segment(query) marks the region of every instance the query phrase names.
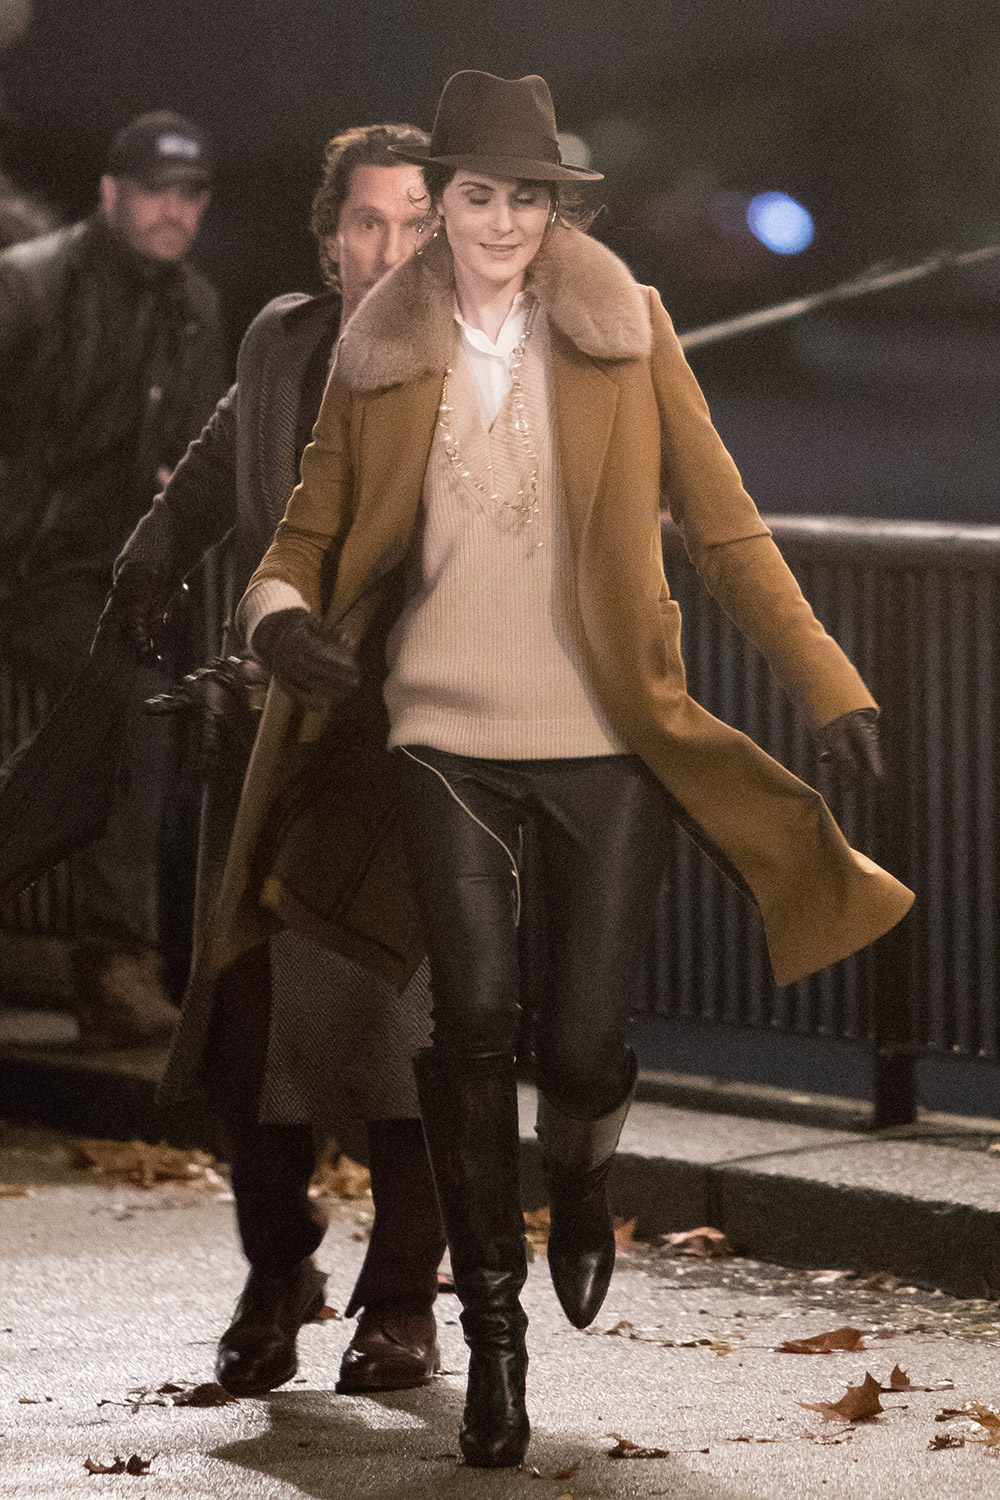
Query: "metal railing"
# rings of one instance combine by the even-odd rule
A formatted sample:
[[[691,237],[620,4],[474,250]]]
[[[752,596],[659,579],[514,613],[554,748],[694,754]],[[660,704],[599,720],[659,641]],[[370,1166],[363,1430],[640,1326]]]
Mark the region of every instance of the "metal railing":
[[[769,973],[759,923],[716,871],[679,839],[656,943],[652,1008],[654,1014],[854,1042],[874,1050],[874,1115],[882,1125],[914,1118],[913,1060],[920,1052],[997,1059],[1000,928],[997,918],[997,864],[1000,857],[997,647],[1000,640],[1000,528],[822,518],[770,517],[775,538],[821,620],[853,659],[881,705],[887,779],[870,793],[829,784],[819,772],[814,745],[759,657],[743,643],[694,576],[674,528],[664,525],[664,555],[668,578],[682,609],[690,689],[700,703],[746,732],[803,778],[821,786],[850,840],[916,889],[917,904],[902,925],[873,948],[802,983],[776,990]]]
[[[768,524],[819,617],[853,659],[881,705],[888,780],[871,793],[824,784],[810,738],[758,655],[747,647],[698,582],[669,523],[662,529],[666,571],[684,618],[684,648],[692,694],[710,710],[743,730],[804,778],[822,787],[850,840],[917,890],[917,904],[902,925],[870,950],[798,985],[774,988],[756,918],[712,866],[679,835],[672,853],[666,900],[656,936],[650,1014],[725,1027],[751,1027],[794,1035],[835,1038],[872,1050],[876,1060],[874,1114],[880,1124],[914,1117],[913,1059],[920,1053],[950,1053],[996,1060],[1000,1051],[997,1003],[1000,949],[996,896],[1000,859],[1000,722],[997,657],[1000,640],[1000,528],[780,516]],[[73,929],[71,884],[61,868],[0,914],[0,929],[71,934]],[[201,658],[215,651],[231,590],[223,552],[210,559],[195,587],[191,615],[192,651]],[[32,727],[42,706],[0,673],[0,749],[7,750]]]

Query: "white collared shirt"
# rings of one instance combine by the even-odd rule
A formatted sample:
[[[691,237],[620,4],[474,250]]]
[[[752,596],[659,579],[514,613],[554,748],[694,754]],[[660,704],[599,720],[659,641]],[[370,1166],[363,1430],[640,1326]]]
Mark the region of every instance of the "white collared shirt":
[[[480,329],[474,327],[465,320],[456,299],[454,317],[461,331],[462,346],[479,394],[485,425],[490,428],[511,386],[511,360],[515,349],[525,330],[528,314],[524,292],[516,295],[495,343]]]

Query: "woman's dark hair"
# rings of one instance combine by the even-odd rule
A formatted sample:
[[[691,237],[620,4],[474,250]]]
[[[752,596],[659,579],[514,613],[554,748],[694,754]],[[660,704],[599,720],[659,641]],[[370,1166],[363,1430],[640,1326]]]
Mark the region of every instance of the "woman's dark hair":
[[[587,231],[600,210],[592,210],[585,204],[580,186],[574,182],[519,179],[519,186],[542,187],[548,194],[556,212],[556,220],[565,226]],[[426,163],[422,168],[425,183],[433,205],[438,204],[444,191],[455,176],[458,169],[438,163]]]
[[[350,129],[329,140],[325,149],[323,175],[312,202],[311,228],[319,243],[319,257],[324,278],[331,287],[340,289],[337,265],[323,243],[337,233],[341,210],[349,194],[352,174],[358,166],[406,166],[406,162],[388,149],[395,144],[417,153],[427,150],[430,137],[417,127],[405,124],[381,124]]]

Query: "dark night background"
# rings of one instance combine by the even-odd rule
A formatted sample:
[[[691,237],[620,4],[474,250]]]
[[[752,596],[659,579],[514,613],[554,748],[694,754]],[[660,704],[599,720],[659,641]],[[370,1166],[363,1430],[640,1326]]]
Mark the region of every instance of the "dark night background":
[[[991,4],[937,0],[632,0],[628,5],[542,0],[516,8],[478,0],[430,5],[292,0],[35,0],[30,29],[0,60],[5,106],[1,162],[20,184],[40,190],[68,218],[90,209],[108,140],[127,118],[151,108],[174,106],[209,128],[220,151],[220,179],[196,256],[222,290],[234,343],[259,305],[278,292],[318,285],[306,219],[324,141],[348,124],[406,118],[429,127],[440,86],[451,71],[471,65],[509,76],[541,71],[553,89],[561,126],[582,136],[606,177],[595,231],[662,292],[681,329],[821,286],[877,262],[914,259],[941,246],[966,248],[1000,239],[1000,23]],[[1000,458],[1000,261],[997,268],[942,277],[913,289],[693,356],[717,421],[762,509],[1000,521],[996,476]],[[749,236],[742,213],[749,194],[784,189],[809,207],[817,224],[814,243],[799,256],[776,256]]]

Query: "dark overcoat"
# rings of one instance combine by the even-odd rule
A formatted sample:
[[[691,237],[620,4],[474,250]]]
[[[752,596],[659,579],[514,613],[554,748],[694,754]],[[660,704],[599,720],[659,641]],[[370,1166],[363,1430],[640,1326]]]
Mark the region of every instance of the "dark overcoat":
[[[888,931],[910,906],[913,893],[847,843],[820,795],[740,733],[702,709],[687,693],[680,641],[680,615],[664,576],[658,524],[662,497],[706,586],[758,650],[814,728],[874,702],[858,674],[816,619],[739,479],[655,290],[639,286],[612,252],[578,231],[557,227],[532,263],[530,284],[551,326],[553,416],[588,677],[620,741],[645,761],[687,817],[740,875],[760,910],[776,980],[785,984],[843,958]],[[422,487],[454,334],[451,253],[442,237],[371,290],[345,331],[298,487],[252,584],[283,579],[358,645],[364,682],[355,702],[325,719],[300,712],[273,686],[250,765],[216,918],[202,956],[209,968],[226,964],[279,918],[403,985],[422,954],[422,935],[399,847],[380,700],[381,640],[399,607],[400,583],[419,527]]]
[[[298,478],[298,461],[319,406],[340,321],[340,297],[328,292],[316,298],[294,293],[273,300],[256,317],[241,343],[235,382],[125,546],[118,563],[138,562],[179,584],[209,549],[231,533],[237,583],[241,592],[272,536]],[[429,1026],[429,995],[425,971],[414,980],[404,999],[337,960],[334,954],[287,934],[276,934],[271,946],[273,991],[270,1044],[261,1100],[262,1117],[273,1120],[306,1120],[341,1131],[350,1119],[416,1114],[410,1060],[413,1050],[425,1041]],[[229,724],[204,805],[195,927],[200,932],[217,891],[250,749],[242,747],[236,725]],[[187,1094],[200,1079],[214,1003],[214,975],[195,965],[185,998],[183,1013],[160,1092],[165,1102]]]

